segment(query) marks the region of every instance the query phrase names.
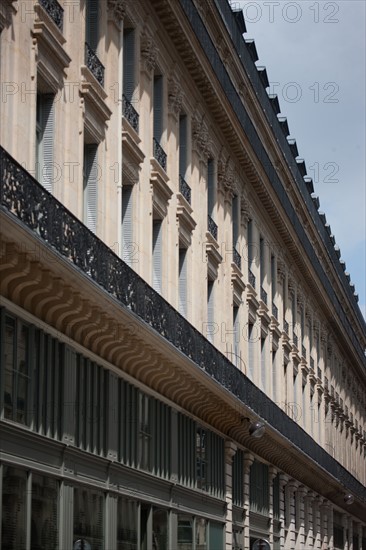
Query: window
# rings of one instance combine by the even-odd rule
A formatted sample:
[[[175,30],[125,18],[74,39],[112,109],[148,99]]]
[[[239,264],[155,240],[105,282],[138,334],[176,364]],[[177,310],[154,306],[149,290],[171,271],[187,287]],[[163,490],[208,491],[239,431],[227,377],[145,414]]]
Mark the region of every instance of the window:
[[[232,203],[232,231],[233,247],[236,247],[238,243],[239,235],[239,200],[237,195],[236,194],[233,198]]]
[[[162,289],[162,220],[153,220],[152,245],[152,286],[157,292],[161,293]]]
[[[276,403],[277,397],[277,363],[277,352],[274,348],[272,351],[272,398]]]
[[[255,357],[255,336],[254,325],[250,322],[248,325],[248,374],[250,379],[253,380],[254,373]]]
[[[97,152],[98,147],[97,144],[86,144],[84,147],[84,171],[83,194],[84,210],[83,217],[85,225],[92,231],[95,233],[97,228],[98,189],[98,175]]]
[[[4,418],[23,424],[29,424],[30,406],[29,408],[30,386],[29,357],[29,331],[28,327],[15,319],[11,317],[6,317],[5,324],[5,331],[4,360],[5,370],[4,374],[5,378],[4,383]]]
[[[50,94],[37,94],[36,125],[36,178],[45,188],[48,192],[53,192],[53,175],[54,163],[53,159],[54,149],[54,96]]]
[[[119,497],[117,507],[117,550],[138,550],[138,505],[137,501],[124,497]]]
[[[203,518],[196,518],[195,523],[195,543],[196,541],[195,548],[197,550],[207,550],[207,520]],[[211,547],[212,549],[213,550],[213,547]]]
[[[178,514],[178,529],[177,533],[178,537],[178,550],[184,550],[189,547],[189,548],[193,547],[193,527],[194,521],[193,517],[185,515]]]
[[[133,99],[135,88],[135,30],[132,28],[125,28],[123,34],[123,93],[125,97],[129,103],[133,103]]]
[[[153,527],[152,531],[153,541],[152,548],[158,550],[168,550],[168,514],[166,510],[159,509],[153,508]]]
[[[267,392],[267,382],[266,363],[266,350],[267,352],[266,338],[262,337],[261,338],[261,388],[263,392]]]
[[[153,101],[153,136],[158,143],[161,144],[162,137],[163,133],[163,77],[160,75],[154,75]]]
[[[25,471],[4,465],[3,477],[2,500],[2,532],[1,543],[3,549],[15,549],[26,548],[27,513],[26,515],[27,475]]]
[[[181,248],[179,250],[179,282],[178,286],[179,296],[179,305],[178,309],[181,314],[185,317],[187,317],[187,249]]]
[[[276,263],[275,256],[271,254],[271,293],[272,303],[274,302],[276,295],[277,280],[276,267]]]
[[[139,395],[139,467],[144,470],[149,470],[151,465],[150,453],[151,449],[151,419],[150,400],[148,396],[140,392]]]
[[[196,478],[197,488],[204,490],[207,490],[206,479],[207,462],[206,445],[206,431],[202,428],[198,426],[196,434]]]
[[[179,118],[179,175],[184,179],[186,178],[187,164],[187,116],[182,114]]]
[[[135,254],[133,239],[133,187],[124,185],[122,188],[122,258],[130,267],[132,263],[136,262],[136,259],[134,258]]]
[[[257,461],[254,461],[250,468],[250,510],[266,516],[269,511],[269,490],[268,469],[267,465]]]
[[[232,486],[233,504],[242,508],[244,504],[244,452],[238,449],[233,458],[232,469]]]
[[[262,287],[265,279],[265,251],[264,240],[261,236],[260,241],[260,281]]]
[[[240,335],[239,312],[239,307],[235,305],[233,307],[233,331],[234,353],[234,357],[232,358],[232,362],[237,366],[238,366],[240,358]]]
[[[74,529],[73,538],[74,542],[80,539],[85,539],[94,550],[103,550],[104,546],[103,535],[104,515],[103,511],[104,507],[104,498],[102,493],[95,490],[78,487],[74,489]]]
[[[99,35],[99,19],[98,8],[99,0],[86,0],[86,42],[94,52],[97,52]]]
[[[32,491],[31,514],[31,549],[36,549],[51,548],[55,549],[58,545],[58,529],[57,525],[58,521],[58,511],[57,507],[58,497],[58,485],[56,480],[48,477],[37,475],[32,473]]]
[[[215,319],[214,312],[214,281],[208,280],[207,289],[207,338],[212,344],[214,337],[215,330],[214,319]]]

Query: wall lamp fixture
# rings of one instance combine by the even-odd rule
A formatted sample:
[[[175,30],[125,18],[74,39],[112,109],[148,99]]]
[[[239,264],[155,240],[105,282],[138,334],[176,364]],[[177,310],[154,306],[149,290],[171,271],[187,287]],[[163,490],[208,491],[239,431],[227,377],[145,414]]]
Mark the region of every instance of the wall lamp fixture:
[[[254,438],[256,439],[260,439],[264,434],[266,429],[265,424],[259,421],[251,421],[248,417],[244,417],[241,421],[247,420],[249,424],[249,435]]]
[[[349,493],[344,495],[344,501],[346,505],[350,505],[354,503],[354,495]]]

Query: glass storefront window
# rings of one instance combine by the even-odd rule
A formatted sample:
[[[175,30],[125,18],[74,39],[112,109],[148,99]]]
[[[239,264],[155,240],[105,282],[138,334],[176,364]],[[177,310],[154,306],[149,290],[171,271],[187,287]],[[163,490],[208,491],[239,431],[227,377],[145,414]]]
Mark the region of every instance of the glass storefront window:
[[[201,518],[197,517],[195,523],[195,533],[196,545],[195,549],[198,550],[207,550],[207,521],[203,518]]]
[[[154,509],[153,512],[153,542],[152,546],[153,550],[168,550],[168,515],[166,510]]]
[[[118,516],[117,523],[117,550],[137,550],[138,546],[137,544],[138,538],[138,507],[137,502],[125,497],[120,497],[118,500],[118,507],[117,512]]]
[[[2,550],[17,550],[26,548],[26,500],[27,472],[6,466],[4,466],[3,475],[2,515],[2,533],[1,546]]]
[[[32,493],[31,516],[31,550],[46,550],[51,548],[56,550],[58,545],[58,530],[57,526],[58,518],[58,492],[57,481],[46,477],[33,474],[32,479]]]
[[[74,532],[73,536],[74,544],[78,541],[81,548],[88,543],[93,550],[103,550],[104,544],[104,537],[103,530],[104,516],[103,512],[104,504],[104,497],[101,492],[83,488],[75,488],[74,493]]]
[[[191,550],[193,547],[193,517],[179,514],[177,520],[178,518],[177,538],[178,536],[178,550]]]

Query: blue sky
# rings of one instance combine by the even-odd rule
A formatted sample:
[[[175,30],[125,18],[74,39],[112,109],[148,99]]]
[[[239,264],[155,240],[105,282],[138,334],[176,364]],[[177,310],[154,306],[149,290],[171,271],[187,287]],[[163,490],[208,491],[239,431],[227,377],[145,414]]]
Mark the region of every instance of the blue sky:
[[[244,38],[254,38],[259,58],[257,65],[266,66],[272,93],[277,93],[281,109],[281,115],[287,116],[291,137],[296,138],[300,157],[305,159],[308,175],[313,178],[315,191],[320,200],[320,210],[324,211],[330,224],[348,271],[359,295],[359,306],[366,319],[366,214],[365,163],[366,89],[365,54],[366,4],[365,0],[329,1],[258,1],[242,0],[230,2],[233,8],[243,8],[247,31]]]

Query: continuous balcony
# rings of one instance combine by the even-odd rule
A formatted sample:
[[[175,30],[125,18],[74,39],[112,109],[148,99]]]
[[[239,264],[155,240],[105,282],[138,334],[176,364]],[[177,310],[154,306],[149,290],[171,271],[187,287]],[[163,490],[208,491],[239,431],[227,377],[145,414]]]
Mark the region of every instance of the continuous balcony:
[[[103,65],[100,61],[97,55],[94,51],[89,45],[88,43],[85,43],[85,62],[86,66],[90,71],[102,87],[104,87],[104,73],[105,69]]]
[[[323,449],[268,397],[261,391],[196,329],[129,267],[103,242],[47,191],[19,164],[0,147],[0,213],[3,230],[7,225],[7,236],[17,233],[8,232],[8,229],[21,228],[22,232],[32,238],[52,257],[63,259],[64,263],[72,268],[76,279],[82,275],[86,280],[96,283],[95,291],[100,298],[102,293],[113,299],[116,306],[120,306],[128,316],[131,312],[135,318],[141,318],[144,327],[151,327],[164,345],[179,351],[180,356],[188,359],[192,368],[207,375],[208,388],[214,383],[227,396],[231,395],[233,403],[238,400],[243,407],[248,407],[268,424],[268,437],[273,429],[279,449],[284,448],[278,435],[282,434],[285,442],[291,441],[292,452],[298,452],[299,461],[303,455],[318,465],[329,483],[346,488],[362,501],[366,503],[366,491],[358,481]]]

